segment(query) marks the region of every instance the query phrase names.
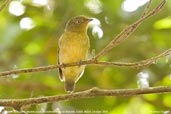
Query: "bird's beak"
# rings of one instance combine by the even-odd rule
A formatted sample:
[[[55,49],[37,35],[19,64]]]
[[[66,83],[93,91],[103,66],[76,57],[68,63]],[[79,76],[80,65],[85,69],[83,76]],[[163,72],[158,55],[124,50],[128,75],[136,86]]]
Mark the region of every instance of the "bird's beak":
[[[91,18],[89,18],[85,21],[88,22],[93,21],[93,19]]]

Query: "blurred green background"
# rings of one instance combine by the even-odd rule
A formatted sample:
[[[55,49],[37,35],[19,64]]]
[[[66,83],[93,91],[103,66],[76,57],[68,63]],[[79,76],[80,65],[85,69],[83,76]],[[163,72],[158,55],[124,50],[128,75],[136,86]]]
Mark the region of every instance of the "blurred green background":
[[[95,49],[96,53],[103,49],[120,31],[137,20],[141,15],[145,6],[146,0],[120,0],[12,0],[8,6],[0,13],[0,72],[4,71],[16,69],[28,68],[57,64],[57,46],[60,35],[64,32],[65,24],[71,17],[79,15],[85,15],[89,17],[96,18],[96,23],[101,22],[101,24],[88,29],[88,34],[90,38],[91,50]],[[168,56],[161,59],[155,64],[148,67],[137,69],[122,67],[87,65],[83,76],[76,85],[75,91],[81,91],[95,87],[107,89],[120,89],[144,87],[149,86],[153,87],[158,86],[167,86],[171,85],[171,56]],[[110,61],[135,62],[155,56],[171,47],[171,0],[167,0],[167,4],[160,13],[147,20],[125,41],[120,45],[108,52],[105,56],[101,57],[101,60]],[[66,111],[90,111],[89,113],[126,114],[148,114],[155,113],[155,111],[163,113],[171,107],[171,94],[152,94],[154,95],[149,95],[126,97],[98,97],[67,101],[63,101],[54,103],[36,105],[25,107],[25,110],[45,111],[47,110],[51,111],[55,110]],[[16,99],[46,96],[66,94],[64,90],[64,84],[59,80],[57,70],[44,72],[13,75],[0,78],[0,99]],[[161,2],[161,0],[156,0],[152,2],[151,9]],[[0,3],[1,4],[6,0],[1,0]],[[94,111],[101,111],[99,112],[92,112]]]

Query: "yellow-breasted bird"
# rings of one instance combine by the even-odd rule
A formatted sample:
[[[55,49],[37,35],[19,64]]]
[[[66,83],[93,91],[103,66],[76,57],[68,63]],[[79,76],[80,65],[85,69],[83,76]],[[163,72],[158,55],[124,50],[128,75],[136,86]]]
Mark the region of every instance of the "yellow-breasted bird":
[[[66,26],[65,31],[60,38],[58,44],[59,48],[58,49],[58,64],[64,64],[76,62],[80,62],[88,59],[88,54],[90,45],[89,42],[89,38],[87,34],[87,31],[88,23],[93,20],[84,16],[76,16],[78,17],[74,17],[69,20]],[[59,76],[61,81],[64,81],[65,85],[65,90],[69,92],[73,92],[75,87],[75,84],[83,74],[84,73],[85,65],[81,65],[83,66],[76,66],[63,68],[59,68]]]

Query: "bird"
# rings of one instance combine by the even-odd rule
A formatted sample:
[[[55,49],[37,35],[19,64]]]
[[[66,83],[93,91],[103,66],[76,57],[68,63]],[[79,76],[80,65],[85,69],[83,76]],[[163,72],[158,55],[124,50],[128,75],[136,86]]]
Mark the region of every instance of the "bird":
[[[70,63],[77,62],[81,62],[88,59],[89,47],[90,49],[89,36],[87,35],[87,31],[89,23],[90,22],[94,19],[81,15],[79,16],[73,17],[67,22],[64,33],[63,33],[59,39],[58,44],[58,64],[63,65]],[[60,81],[64,82],[65,87],[64,87],[66,92],[70,92],[71,93],[74,91],[76,82],[80,79],[84,72],[85,66],[86,65],[80,65],[78,66],[66,67],[58,69]]]

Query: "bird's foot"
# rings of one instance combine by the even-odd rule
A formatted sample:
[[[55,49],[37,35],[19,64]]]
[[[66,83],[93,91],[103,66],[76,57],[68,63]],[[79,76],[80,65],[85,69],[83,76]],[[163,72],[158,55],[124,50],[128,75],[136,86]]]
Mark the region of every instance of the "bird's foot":
[[[62,68],[65,68],[66,65],[63,63],[61,64]]]
[[[79,62],[79,68],[81,66],[83,62],[82,61],[81,59]]]

